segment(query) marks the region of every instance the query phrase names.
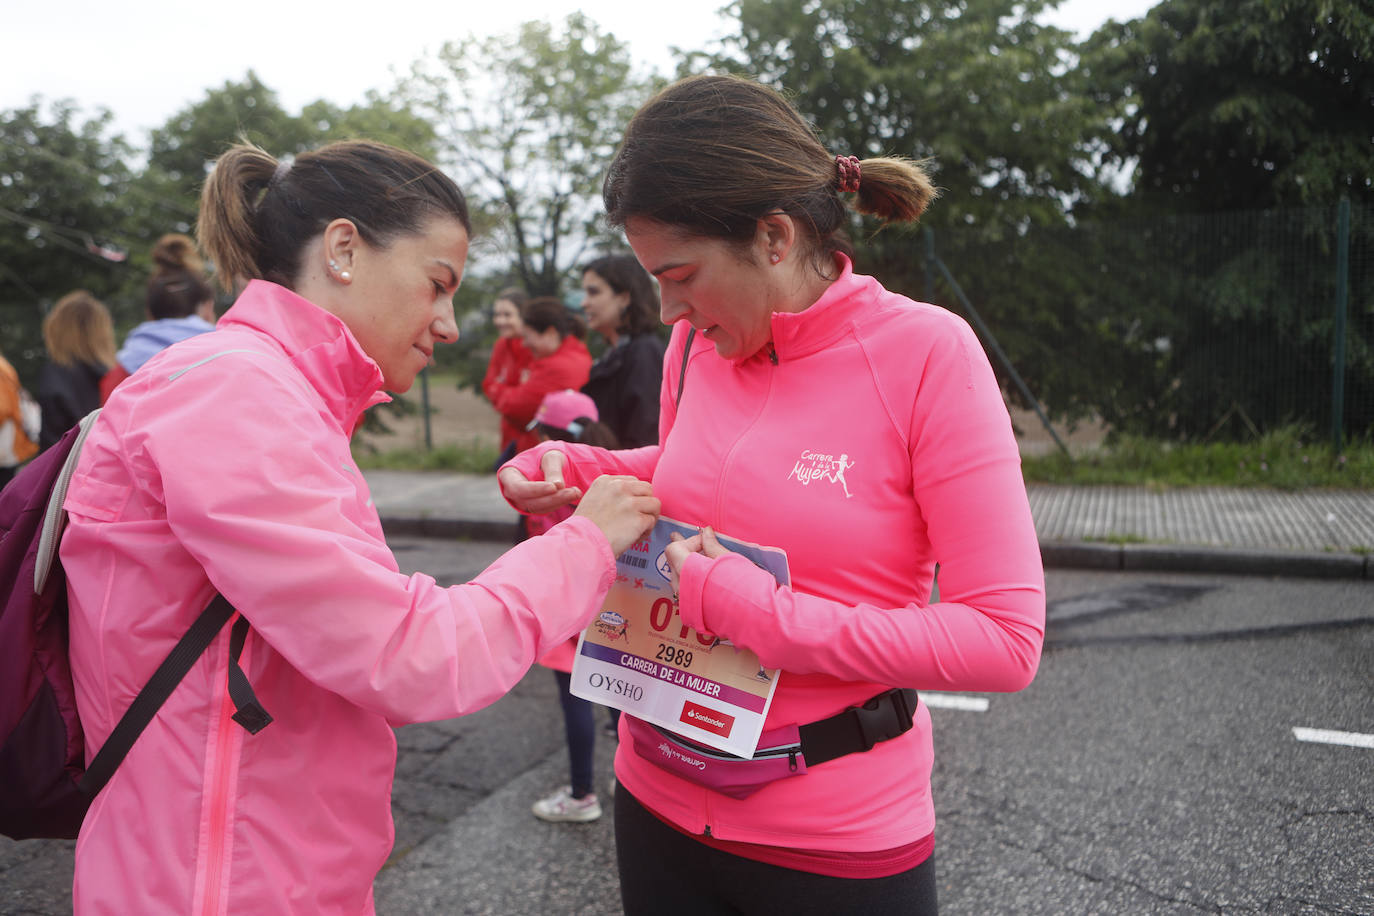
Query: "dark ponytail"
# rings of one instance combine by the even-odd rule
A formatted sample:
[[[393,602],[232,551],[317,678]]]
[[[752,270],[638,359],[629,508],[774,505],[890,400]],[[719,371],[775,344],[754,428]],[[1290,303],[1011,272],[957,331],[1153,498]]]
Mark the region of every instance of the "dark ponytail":
[[[410,152],[377,142],[357,140],[333,143],[301,155],[288,165],[250,143],[235,145],[220,157],[204,185],[197,232],[201,243],[215,265],[221,282],[227,289],[251,279],[269,280],[290,287],[299,275],[304,247],[337,218],[352,220],[366,244],[384,249],[400,236],[418,233],[427,219],[437,217],[455,218],[469,234],[472,226],[465,198],[455,183],[433,165]]]

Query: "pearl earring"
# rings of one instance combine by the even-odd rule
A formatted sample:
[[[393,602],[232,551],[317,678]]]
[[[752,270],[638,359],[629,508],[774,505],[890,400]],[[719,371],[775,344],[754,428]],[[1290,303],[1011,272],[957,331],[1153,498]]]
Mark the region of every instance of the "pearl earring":
[[[340,271],[339,277],[344,281],[350,281],[351,277],[350,271]]]
[[[772,253],[770,256],[770,263],[776,264],[780,262],[781,256],[777,253]]]

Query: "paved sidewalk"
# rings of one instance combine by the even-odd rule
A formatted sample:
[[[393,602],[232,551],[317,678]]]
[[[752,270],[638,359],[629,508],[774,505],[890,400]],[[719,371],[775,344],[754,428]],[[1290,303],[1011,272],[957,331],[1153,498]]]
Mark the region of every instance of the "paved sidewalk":
[[[1374,491],[1289,491],[1201,488],[1156,491],[1147,488],[1032,485],[1027,489],[1046,566],[1109,569],[1141,569],[1374,579]],[[372,471],[364,472],[388,533],[505,541],[512,536],[517,515],[501,497],[493,476],[432,472]]]

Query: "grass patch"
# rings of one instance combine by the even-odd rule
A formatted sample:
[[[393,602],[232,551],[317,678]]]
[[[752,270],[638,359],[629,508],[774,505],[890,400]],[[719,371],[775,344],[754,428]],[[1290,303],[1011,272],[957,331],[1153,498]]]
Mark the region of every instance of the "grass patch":
[[[401,449],[380,451],[356,444],[353,449],[354,459],[361,469],[444,471],[478,474],[490,474],[500,451],[494,446],[474,441],[469,445],[447,445],[428,450],[422,449]]]
[[[1061,453],[1022,459],[1026,482],[1086,485],[1120,485],[1164,487],[1213,486],[1252,487],[1294,490],[1313,488],[1342,489],[1374,489],[1374,441],[1367,439],[1349,443],[1340,454],[1333,454],[1329,443],[1315,441],[1302,429],[1289,426],[1252,441],[1239,443],[1173,443],[1128,436],[1117,437],[1098,451],[1069,460]]]

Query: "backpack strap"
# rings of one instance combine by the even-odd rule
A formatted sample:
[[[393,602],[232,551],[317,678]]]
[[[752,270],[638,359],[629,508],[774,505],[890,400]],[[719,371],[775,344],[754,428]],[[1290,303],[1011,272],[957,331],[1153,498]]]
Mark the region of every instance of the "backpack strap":
[[[221,595],[217,594],[161,664],[128,708],[79,781],[80,788],[92,799],[103,788],[138,738],[176,687],[235,613],[233,606]],[[230,695],[238,709],[233,718],[254,735],[273,720],[257,700],[247,679],[238,663],[248,628],[247,619],[241,618],[235,624],[231,639]]]
[[[35,562],[34,585],[34,594],[42,594],[49,575],[57,556],[57,552],[67,520],[64,505],[70,482],[76,468],[84,442],[101,410],[97,407],[78,422],[80,430],[52,487],[45,513]]]
[[[687,364],[696,330],[694,326],[689,326],[689,331],[684,345],[683,354],[678,387],[675,402],[675,409],[680,406],[681,399],[683,394]]]

